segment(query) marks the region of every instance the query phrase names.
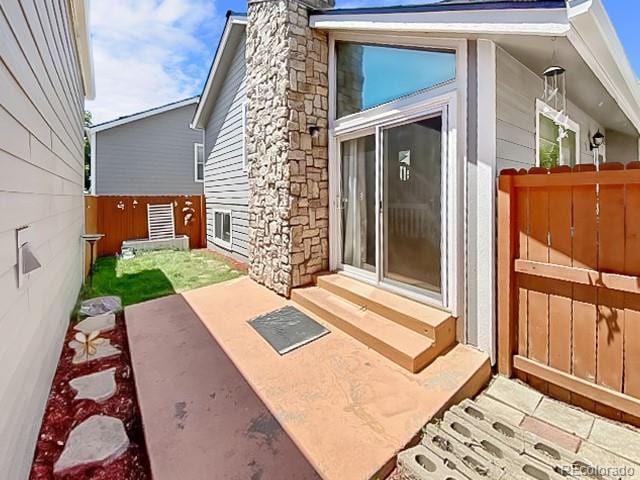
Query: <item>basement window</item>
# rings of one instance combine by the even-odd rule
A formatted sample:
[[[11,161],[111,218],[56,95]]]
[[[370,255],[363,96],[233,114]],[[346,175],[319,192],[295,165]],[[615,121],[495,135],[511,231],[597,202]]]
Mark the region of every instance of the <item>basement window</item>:
[[[214,243],[227,249],[231,249],[232,238],[231,227],[232,220],[230,211],[222,211],[218,210],[213,212],[214,221],[213,224],[214,230],[213,228]]]

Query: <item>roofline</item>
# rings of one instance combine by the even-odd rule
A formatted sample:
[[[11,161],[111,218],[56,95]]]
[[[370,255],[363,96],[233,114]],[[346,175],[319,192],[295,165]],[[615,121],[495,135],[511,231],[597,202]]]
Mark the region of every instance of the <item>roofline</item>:
[[[501,34],[555,36],[565,36],[570,28],[566,6],[561,2],[554,1],[538,3],[525,3],[528,7],[512,7],[522,2],[508,3],[490,3],[494,8],[447,8],[455,5],[439,4],[421,6],[368,8],[364,9],[344,10],[339,14],[334,14],[329,11],[312,13],[310,17],[310,27],[326,30],[394,31],[403,32],[440,33],[450,32],[476,34]],[[497,5],[501,5],[499,15],[496,14]],[[530,5],[542,5],[546,8],[537,8]]]
[[[228,10],[226,23],[209,71],[206,82],[191,123],[191,128],[198,129],[204,128],[202,115],[205,105],[208,101],[214,81],[219,69],[221,60],[223,56],[233,29],[239,26],[243,28],[246,26],[247,20],[246,14],[232,12]]]
[[[636,129],[640,133],[640,83],[631,65],[614,27],[605,9],[600,0],[573,0],[568,9],[569,18],[572,28],[567,36],[569,40],[600,81],[615,100]]]
[[[183,100],[181,100],[143,111],[98,124],[93,126],[88,129],[92,134],[113,128],[142,119],[196,103],[197,103],[199,98],[197,95]]]
[[[88,0],[69,0],[69,5],[71,13],[71,19],[75,40],[77,56],[80,67],[84,93],[87,100],[93,100],[95,97],[95,80],[90,32],[89,9],[89,4]]]
[[[316,10],[311,13],[314,15],[325,15],[330,16],[356,14],[401,13],[440,12],[463,11],[498,10],[504,10],[543,9],[564,8],[565,0],[543,0],[535,2],[513,1],[494,1],[479,3],[435,3],[411,5],[380,6],[374,7],[360,7],[324,10]]]

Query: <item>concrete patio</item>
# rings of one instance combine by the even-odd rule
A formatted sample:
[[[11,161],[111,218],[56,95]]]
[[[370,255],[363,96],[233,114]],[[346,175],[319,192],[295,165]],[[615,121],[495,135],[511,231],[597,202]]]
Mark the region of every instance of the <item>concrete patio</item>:
[[[247,279],[243,278],[126,308],[126,315],[132,360],[145,432],[154,478],[202,478],[203,473],[217,472],[216,478],[321,478],[340,480],[383,478],[393,467],[395,454],[413,441],[425,423],[452,404],[477,393],[490,378],[488,356],[467,346],[457,345],[418,374],[412,374],[310,313],[305,312],[330,329],[332,333],[281,357],[247,324],[247,320],[293,303]]]

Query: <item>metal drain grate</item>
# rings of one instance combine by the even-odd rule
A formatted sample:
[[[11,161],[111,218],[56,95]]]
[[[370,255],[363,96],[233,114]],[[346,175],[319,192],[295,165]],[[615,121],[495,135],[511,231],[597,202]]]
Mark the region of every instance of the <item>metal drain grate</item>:
[[[287,306],[250,320],[249,323],[281,356],[291,351],[315,340],[331,332],[320,324],[296,308],[291,306]]]

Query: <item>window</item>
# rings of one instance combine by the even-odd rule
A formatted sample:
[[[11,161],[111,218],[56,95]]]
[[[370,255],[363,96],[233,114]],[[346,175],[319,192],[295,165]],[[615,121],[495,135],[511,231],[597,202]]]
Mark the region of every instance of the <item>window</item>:
[[[575,166],[578,162],[579,150],[579,125],[571,120],[565,115],[556,111],[541,101],[537,101],[537,165],[548,169],[562,165],[571,166]]]
[[[247,117],[247,112],[248,106],[247,102],[242,104],[242,159],[243,171],[247,172],[248,166],[247,162],[246,141]]]
[[[454,80],[456,76],[456,54],[452,51],[429,50],[409,47],[394,47],[338,41],[336,45],[336,112],[338,118],[372,108],[402,97]]]
[[[204,182],[204,145],[197,142],[194,146],[194,153],[195,175],[195,182]]]
[[[231,233],[231,211],[213,211],[214,222],[213,227],[214,243],[229,249],[231,248],[231,242],[232,238]]]

